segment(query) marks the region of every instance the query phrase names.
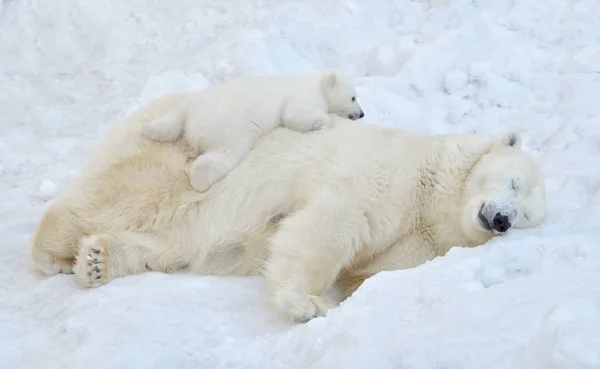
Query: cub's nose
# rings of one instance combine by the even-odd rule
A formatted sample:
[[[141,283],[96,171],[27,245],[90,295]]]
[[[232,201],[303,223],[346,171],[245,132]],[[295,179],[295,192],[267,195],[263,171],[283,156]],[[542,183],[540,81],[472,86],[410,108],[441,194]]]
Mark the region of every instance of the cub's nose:
[[[352,113],[348,115],[348,118],[352,120],[357,120],[363,118],[365,114],[364,113],[361,109],[360,113]]]
[[[510,229],[512,225],[509,221],[507,216],[499,213],[496,213],[496,214],[493,219],[493,229],[499,232],[503,233]]]

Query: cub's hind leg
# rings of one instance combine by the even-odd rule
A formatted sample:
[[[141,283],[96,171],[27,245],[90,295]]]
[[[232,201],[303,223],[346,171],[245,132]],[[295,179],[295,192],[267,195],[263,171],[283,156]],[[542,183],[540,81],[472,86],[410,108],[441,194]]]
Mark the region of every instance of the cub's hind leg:
[[[207,152],[199,156],[189,164],[188,175],[190,179],[191,186],[198,192],[205,192],[214,184],[222,179],[240,163],[251,150],[252,144],[245,142],[236,147],[222,147],[216,150]]]

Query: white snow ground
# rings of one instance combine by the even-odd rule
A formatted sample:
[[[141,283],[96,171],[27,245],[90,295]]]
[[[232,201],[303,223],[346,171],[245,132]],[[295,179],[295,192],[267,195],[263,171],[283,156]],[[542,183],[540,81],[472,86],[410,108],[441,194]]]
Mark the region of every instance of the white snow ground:
[[[600,2],[596,0],[428,0],[310,1],[74,0],[4,0],[0,33],[0,369],[43,368],[238,368],[599,369],[600,361]],[[325,317],[300,326],[280,322],[266,306],[263,278],[222,278],[152,273],[118,279],[96,290],[79,290],[72,276],[41,277],[31,271],[26,245],[46,202],[58,193],[110,126],[147,100],[170,91],[199,88],[241,74],[300,72],[341,66],[356,76],[367,122],[433,133],[523,131],[526,149],[536,154],[547,177],[549,215],[540,228],[519,231],[475,249],[455,248],[446,256],[412,270],[382,273],[367,281],[355,295]]]

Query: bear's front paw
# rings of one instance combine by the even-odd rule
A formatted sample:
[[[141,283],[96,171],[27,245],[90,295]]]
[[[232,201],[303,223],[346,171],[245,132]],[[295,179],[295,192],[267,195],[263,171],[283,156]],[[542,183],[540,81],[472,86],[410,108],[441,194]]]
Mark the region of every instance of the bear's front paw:
[[[335,307],[336,304],[320,296],[310,295],[292,291],[280,290],[273,294],[272,301],[273,305],[293,320],[297,322],[306,322],[314,318],[325,316],[328,310]]]
[[[36,269],[48,276],[52,276],[60,273],[67,274],[73,274],[73,262],[70,260],[57,260],[45,253],[36,253],[35,259],[35,263]]]

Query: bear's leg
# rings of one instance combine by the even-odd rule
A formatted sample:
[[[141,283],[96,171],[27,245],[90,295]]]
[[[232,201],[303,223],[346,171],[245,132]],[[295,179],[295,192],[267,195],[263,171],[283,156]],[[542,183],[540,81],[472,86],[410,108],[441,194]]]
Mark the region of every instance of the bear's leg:
[[[323,316],[335,304],[323,298],[323,293],[334,284],[340,270],[351,262],[362,243],[363,235],[368,227],[365,216],[353,199],[341,196],[339,191],[332,191],[315,197],[306,207],[284,220],[270,242],[271,255],[265,265],[264,273],[270,281],[271,291],[271,301],[276,307],[289,315],[296,321],[306,321],[318,316]]]
[[[73,258],[64,259],[62,258],[58,258],[51,254],[42,251],[36,248],[32,248],[31,253],[33,259],[35,264],[35,269],[39,271],[48,276],[52,276],[60,273],[67,274],[73,274],[73,267],[75,259]]]
[[[149,140],[161,142],[173,142],[183,135],[185,119],[185,105],[181,105],[173,108],[166,114],[149,122],[144,123],[141,130],[144,137]]]
[[[183,250],[179,249],[174,245],[168,245],[152,235],[132,232],[118,232],[114,233],[93,235],[80,239],[79,250],[74,269],[77,280],[84,287],[97,287],[108,282],[114,278],[141,273],[147,271],[156,271],[168,273],[181,269],[187,265],[187,259]]]
[[[301,132],[317,131],[325,127],[329,127],[331,123],[331,119],[327,113],[318,109],[296,108],[288,107],[284,112],[282,121],[282,125],[287,128]]]
[[[371,274],[363,274],[358,271],[343,271],[336,282],[336,286],[341,292],[345,299],[349,297],[362,285],[364,281],[372,276]]]
[[[245,145],[240,145],[234,149],[225,147],[214,151],[207,152],[197,157],[190,165],[188,169],[188,174],[192,187],[199,192],[204,192],[216,182],[220,180],[238,165],[248,153],[251,148]]]
[[[343,271],[336,282],[336,285],[347,298],[359,288],[365,280],[382,271],[390,271],[414,268],[430,260],[434,259],[437,255],[430,243],[415,235],[402,238],[389,246],[379,254],[374,255],[367,261],[358,266]]]
[[[35,269],[49,276],[60,273],[69,274],[73,273],[72,269],[77,251],[78,241],[83,235],[79,219],[71,208],[64,204],[58,199],[46,210],[33,236],[30,246],[30,255],[34,261]]]
[[[73,274],[73,267],[75,259],[73,258],[59,258],[49,253],[40,250],[40,249],[33,247],[31,250],[31,254],[34,264],[35,269],[39,271],[48,276],[52,276],[60,273],[67,274]]]

